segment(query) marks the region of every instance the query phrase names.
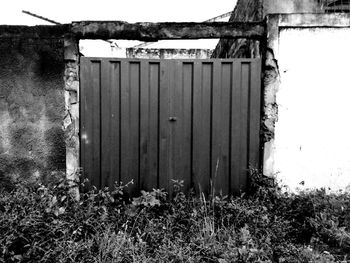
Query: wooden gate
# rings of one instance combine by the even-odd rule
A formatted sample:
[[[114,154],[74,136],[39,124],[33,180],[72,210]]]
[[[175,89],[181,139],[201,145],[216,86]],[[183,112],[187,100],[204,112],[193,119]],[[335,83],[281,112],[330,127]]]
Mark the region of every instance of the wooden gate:
[[[216,193],[230,194],[237,193],[244,189],[247,183],[247,171],[250,166],[255,167],[259,166],[259,143],[261,92],[261,61],[256,59],[170,60],[151,60],[81,57],[81,164],[84,176],[96,187],[113,186],[114,181],[126,183],[133,180],[134,184],[128,190],[134,194],[143,189],[164,188],[171,192],[172,180],[184,180],[184,190],[195,189],[206,193],[214,187]]]

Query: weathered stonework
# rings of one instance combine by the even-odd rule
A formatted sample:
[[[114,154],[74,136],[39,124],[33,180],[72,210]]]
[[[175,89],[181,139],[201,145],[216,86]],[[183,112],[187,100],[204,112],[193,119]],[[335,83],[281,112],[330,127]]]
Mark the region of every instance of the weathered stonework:
[[[263,167],[265,175],[272,175],[270,171],[271,171],[273,164],[273,150],[275,131],[275,124],[278,119],[278,106],[276,102],[276,96],[279,86],[280,78],[278,64],[271,49],[267,49],[266,56],[264,62],[264,71],[263,80],[264,86],[263,93],[264,91],[263,98],[264,98],[263,105],[262,128],[262,141],[264,152],[264,163]]]
[[[64,45],[65,50],[64,54],[65,64],[65,73],[64,77],[65,85],[65,117],[63,122],[63,126],[65,134],[66,150],[66,169],[67,179],[77,181],[80,170],[79,172],[79,101],[79,58],[78,41],[72,38],[65,38]]]

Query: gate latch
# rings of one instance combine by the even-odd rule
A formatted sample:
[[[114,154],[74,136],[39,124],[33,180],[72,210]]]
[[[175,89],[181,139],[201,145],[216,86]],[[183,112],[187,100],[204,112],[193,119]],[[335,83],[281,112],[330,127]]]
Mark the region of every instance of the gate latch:
[[[172,122],[178,121],[177,120],[177,118],[175,117],[169,117],[169,121]]]

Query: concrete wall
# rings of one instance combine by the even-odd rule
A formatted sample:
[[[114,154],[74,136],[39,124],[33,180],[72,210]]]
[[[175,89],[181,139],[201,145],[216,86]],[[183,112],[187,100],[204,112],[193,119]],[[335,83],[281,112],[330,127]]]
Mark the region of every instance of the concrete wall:
[[[37,178],[46,179],[55,174],[64,172],[66,168],[65,136],[62,127],[62,122],[65,110],[64,105],[63,81],[64,69],[64,42],[59,39],[35,39],[19,38],[0,38],[0,180],[17,179],[21,181],[28,180],[33,180]]]
[[[299,187],[299,182],[305,181],[304,187],[330,187],[334,189],[341,189],[350,185],[350,124],[347,120],[350,113],[350,91],[349,86],[350,80],[348,63],[350,62],[350,28],[333,28],[329,29],[321,28],[296,29],[281,29],[279,40],[279,63],[281,75],[281,83],[277,96],[277,102],[279,106],[279,116],[275,131],[275,142],[274,173],[292,188]]]
[[[306,15],[281,15],[269,16],[268,21],[269,37],[266,64],[268,70],[274,74],[265,75],[265,113],[264,117],[271,136],[267,137],[264,146],[264,174],[271,176],[275,176],[292,191],[305,188],[324,188],[334,190],[345,189],[350,190],[350,125],[347,120],[350,110],[349,101],[350,95],[349,86],[350,80],[347,63],[350,59],[350,16],[345,14],[329,15],[321,15],[310,14]]]

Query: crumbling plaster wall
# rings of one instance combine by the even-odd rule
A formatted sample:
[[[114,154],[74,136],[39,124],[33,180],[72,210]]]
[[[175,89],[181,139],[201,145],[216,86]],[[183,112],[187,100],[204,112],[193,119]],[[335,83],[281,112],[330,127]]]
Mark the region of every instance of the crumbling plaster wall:
[[[350,131],[350,126],[346,121],[350,108],[347,103],[349,96],[347,66],[342,62],[350,60],[350,54],[347,48],[350,44],[350,16],[346,14],[282,14],[268,16],[267,25],[268,37],[265,67],[265,111],[264,122],[267,129],[264,147],[264,175],[274,176],[291,190],[307,188],[323,188],[334,190],[345,189],[349,188],[350,182],[349,174],[350,170],[350,140],[348,135]]]
[[[65,135],[61,125],[65,113],[64,104],[63,80],[64,70],[64,44],[62,39],[46,39],[11,37],[2,37],[0,41],[0,180],[11,181],[11,180],[30,181],[40,179],[45,180],[55,175],[64,173],[66,168]]]
[[[79,84],[79,47],[78,40],[74,38],[65,38],[64,43],[65,74],[64,75],[65,86],[64,90],[65,104],[65,115],[63,123],[63,128],[65,132],[66,152],[66,172],[68,180],[77,180],[80,173],[80,163],[79,156],[80,152],[79,137]]]

